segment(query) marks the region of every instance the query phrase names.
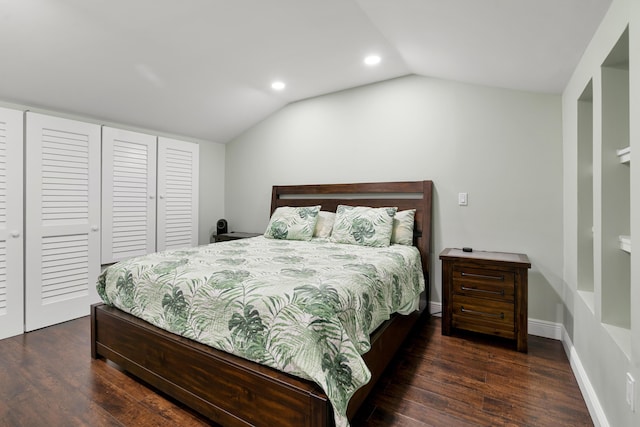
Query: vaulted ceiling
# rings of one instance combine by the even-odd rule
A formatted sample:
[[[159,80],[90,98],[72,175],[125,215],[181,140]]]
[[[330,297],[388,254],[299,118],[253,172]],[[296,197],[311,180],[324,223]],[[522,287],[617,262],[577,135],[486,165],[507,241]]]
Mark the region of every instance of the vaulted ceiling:
[[[561,93],[612,0],[0,0],[0,100],[210,141],[225,143],[290,102],[410,74],[416,74],[477,84],[548,93]],[[362,59],[371,53],[382,57],[378,66],[365,66]],[[270,84],[277,79],[287,83],[283,91],[274,91]]]

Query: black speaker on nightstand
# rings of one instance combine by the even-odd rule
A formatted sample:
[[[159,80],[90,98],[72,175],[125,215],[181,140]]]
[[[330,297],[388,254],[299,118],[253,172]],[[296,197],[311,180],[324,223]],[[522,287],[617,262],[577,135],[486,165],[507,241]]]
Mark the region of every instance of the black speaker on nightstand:
[[[216,226],[217,228],[217,235],[224,234],[226,234],[228,231],[228,224],[226,220],[224,219],[219,219]]]

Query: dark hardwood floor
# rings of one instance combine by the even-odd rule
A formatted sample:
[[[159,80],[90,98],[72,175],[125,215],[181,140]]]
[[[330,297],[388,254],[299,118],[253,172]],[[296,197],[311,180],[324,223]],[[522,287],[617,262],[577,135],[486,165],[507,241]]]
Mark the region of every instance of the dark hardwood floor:
[[[352,423],[356,426],[587,426],[593,425],[560,342],[529,336],[529,354],[515,353],[511,343],[469,334],[460,334],[445,338],[440,333],[440,318],[433,318],[426,324],[421,324],[406,343]],[[120,371],[112,364],[90,359],[90,322],[88,317],[0,341],[0,426],[207,426],[207,421],[193,412],[153,391]]]

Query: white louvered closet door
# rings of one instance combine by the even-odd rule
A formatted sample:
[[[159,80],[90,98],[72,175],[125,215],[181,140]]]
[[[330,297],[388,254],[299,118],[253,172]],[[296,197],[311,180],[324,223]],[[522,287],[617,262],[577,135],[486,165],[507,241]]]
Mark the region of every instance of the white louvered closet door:
[[[14,110],[0,108],[0,339],[20,334],[24,331],[23,233],[23,112]]]
[[[198,144],[161,137],[158,137],[158,186],[157,251],[174,248],[198,246],[198,214],[199,148]]]
[[[102,249],[101,256],[103,265],[137,256],[155,252],[156,244],[156,136],[106,127],[102,127]]]
[[[99,301],[96,289],[96,280],[100,271],[100,126],[76,121],[28,112],[26,116],[26,148],[25,201],[26,213],[25,326],[28,331],[87,315],[91,304]]]

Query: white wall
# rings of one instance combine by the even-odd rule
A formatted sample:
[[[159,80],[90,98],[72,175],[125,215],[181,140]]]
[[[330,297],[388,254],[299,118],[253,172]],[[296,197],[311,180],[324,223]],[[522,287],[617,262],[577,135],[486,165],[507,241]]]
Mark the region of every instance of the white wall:
[[[640,317],[638,310],[640,303],[640,250],[630,254],[631,273],[630,288],[631,321],[629,328],[614,328],[604,325],[603,310],[612,310],[603,303],[603,294],[615,290],[615,284],[604,274],[605,252],[611,250],[603,237],[603,204],[609,195],[600,180],[603,174],[602,150],[607,151],[611,141],[604,141],[602,119],[601,66],[624,31],[629,25],[630,138],[632,149],[640,136],[640,126],[636,119],[640,114],[640,32],[636,31],[640,23],[640,3],[636,0],[614,0],[608,12],[576,69],[563,94],[564,210],[564,280],[566,284],[563,294],[566,311],[564,325],[568,332],[565,342],[570,348],[572,366],[578,366],[579,380],[596,425],[623,427],[640,425],[640,400],[637,395],[640,387],[636,383],[635,412],[626,404],[626,373],[630,373],[640,382]],[[594,210],[594,292],[577,292],[582,287],[578,280],[578,236],[576,224],[579,215],[577,197],[577,138],[577,100],[591,79],[593,83],[593,98],[594,192],[593,196]],[[640,222],[640,175],[637,171],[638,156],[635,152],[630,176],[631,196],[630,217],[633,248],[640,249],[638,237]],[[628,312],[628,308],[621,307],[620,312]]]
[[[210,243],[210,236],[215,233],[217,220],[224,217],[225,165],[225,150],[226,146],[222,144],[201,142],[199,145],[199,172],[200,176],[199,189],[199,244],[206,244]]]
[[[268,223],[272,185],[418,180],[433,179],[435,188],[432,257],[432,300],[441,302],[441,268],[438,254],[446,247],[472,246],[477,250],[524,252],[531,258],[529,305],[530,318],[554,322],[561,322],[560,292],[562,288],[562,147],[561,100],[559,96],[490,88],[416,76],[409,76],[291,104],[233,140],[226,148],[226,214],[232,230],[262,232]],[[469,205],[463,208],[457,205],[457,192],[469,192]]]

